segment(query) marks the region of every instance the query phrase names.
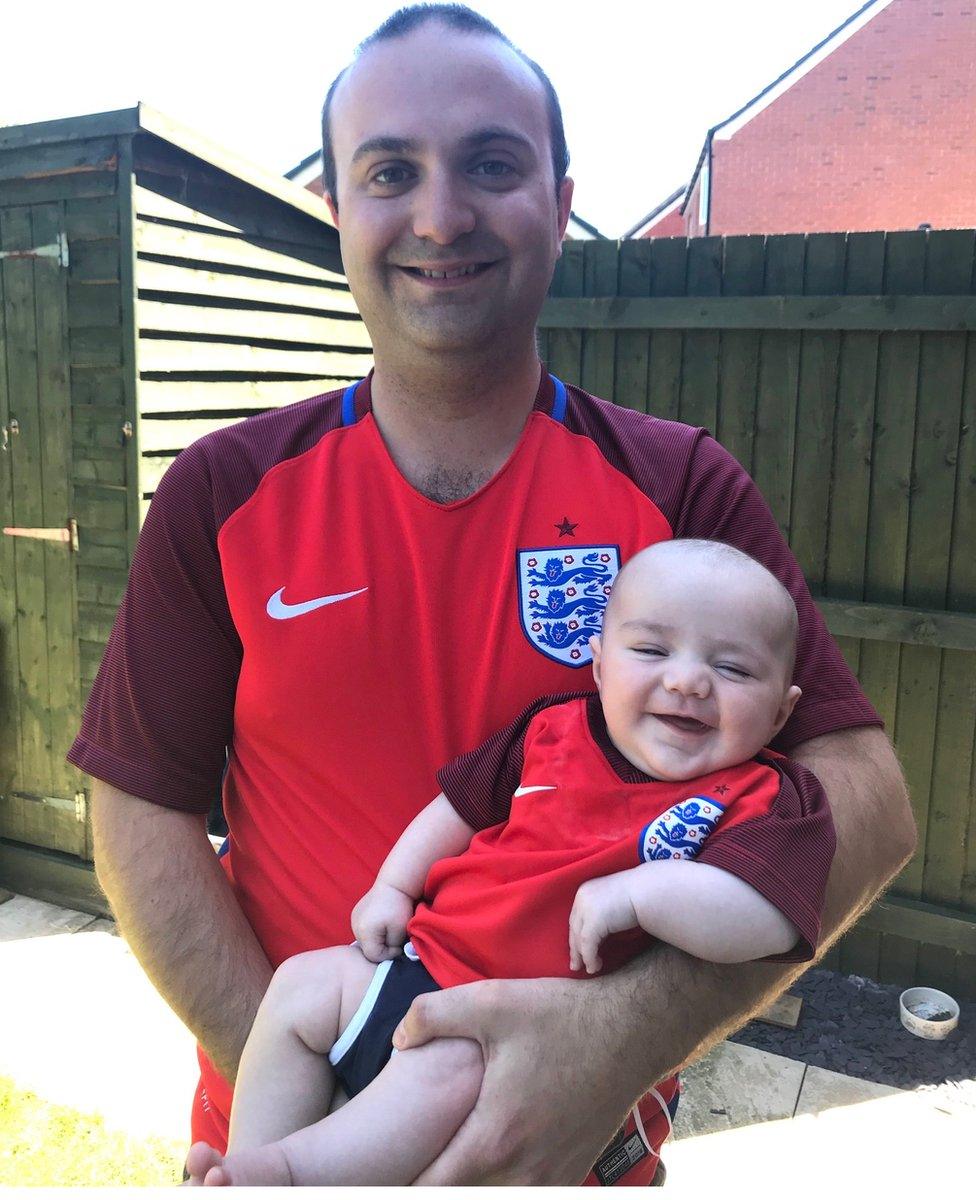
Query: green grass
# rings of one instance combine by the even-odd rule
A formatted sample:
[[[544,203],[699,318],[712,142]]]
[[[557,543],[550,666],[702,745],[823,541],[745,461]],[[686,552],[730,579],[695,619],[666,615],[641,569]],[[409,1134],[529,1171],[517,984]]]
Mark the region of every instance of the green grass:
[[[106,1127],[102,1118],[48,1102],[0,1077],[0,1186],[167,1186],[180,1182],[186,1145],[161,1138],[141,1139]]]

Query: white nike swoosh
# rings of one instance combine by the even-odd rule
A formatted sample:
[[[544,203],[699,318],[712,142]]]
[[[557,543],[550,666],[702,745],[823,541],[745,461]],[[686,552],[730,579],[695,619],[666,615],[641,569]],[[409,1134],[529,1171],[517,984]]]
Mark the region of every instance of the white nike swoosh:
[[[555,785],[547,786],[541,784],[536,786],[526,786],[517,788],[513,794],[513,798],[535,792],[550,790],[556,790]]]
[[[268,615],[272,618],[278,620],[285,620],[306,614],[322,607],[347,599],[365,592],[369,588],[364,588],[349,592],[321,597],[297,604],[288,604],[282,601],[284,586],[269,598],[266,609]]]

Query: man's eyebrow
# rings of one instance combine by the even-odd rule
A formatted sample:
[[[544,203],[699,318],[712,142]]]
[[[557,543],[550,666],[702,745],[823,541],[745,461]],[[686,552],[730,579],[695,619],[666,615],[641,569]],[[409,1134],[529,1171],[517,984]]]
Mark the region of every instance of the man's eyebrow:
[[[476,148],[491,142],[501,140],[513,142],[529,149],[534,149],[532,142],[525,136],[511,129],[500,126],[490,126],[476,131],[462,139],[465,145]]]
[[[387,153],[396,154],[415,153],[419,148],[419,143],[415,140],[386,135],[381,135],[368,139],[360,144],[352,156],[352,163],[372,153]]]

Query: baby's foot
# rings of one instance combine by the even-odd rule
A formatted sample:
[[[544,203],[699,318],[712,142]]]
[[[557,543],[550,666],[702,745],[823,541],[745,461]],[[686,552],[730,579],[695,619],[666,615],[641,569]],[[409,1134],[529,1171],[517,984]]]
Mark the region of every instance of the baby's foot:
[[[188,1176],[184,1186],[203,1186],[207,1174],[213,1168],[219,1169],[223,1161],[223,1157],[215,1149],[205,1142],[197,1142],[192,1145],[188,1154],[185,1168]]]
[[[291,1186],[293,1182],[285,1154],[278,1143],[229,1153],[223,1157],[216,1155],[203,1177],[204,1186]]]

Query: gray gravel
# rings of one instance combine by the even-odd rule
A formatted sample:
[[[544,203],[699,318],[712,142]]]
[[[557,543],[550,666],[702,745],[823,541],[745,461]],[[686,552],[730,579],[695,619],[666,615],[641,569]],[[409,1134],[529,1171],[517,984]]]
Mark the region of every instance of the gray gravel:
[[[795,1031],[753,1021],[729,1040],[834,1071],[899,1088],[938,1087],[940,1091],[948,1091],[965,1104],[976,1104],[976,1002],[961,1002],[959,1026],[942,1042],[920,1039],[903,1028],[899,1016],[900,986],[879,984],[867,979],[814,969],[790,987],[803,999],[799,1022]]]

